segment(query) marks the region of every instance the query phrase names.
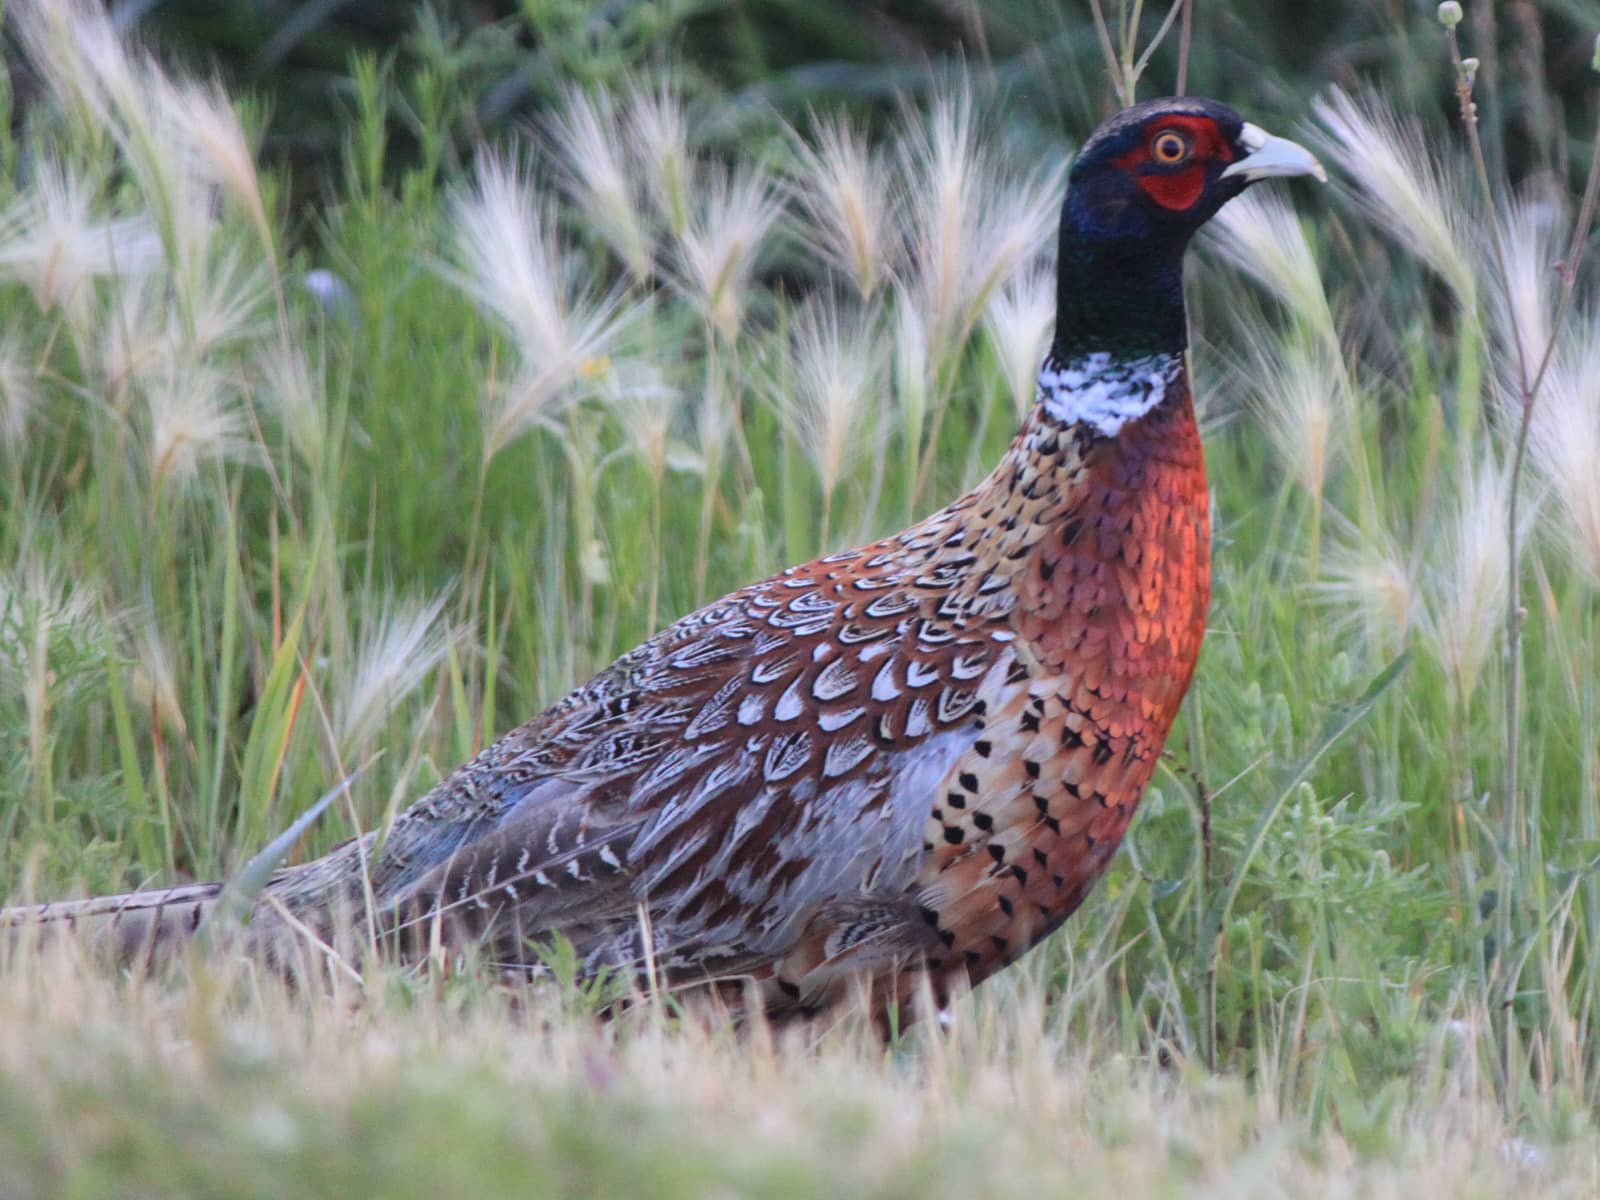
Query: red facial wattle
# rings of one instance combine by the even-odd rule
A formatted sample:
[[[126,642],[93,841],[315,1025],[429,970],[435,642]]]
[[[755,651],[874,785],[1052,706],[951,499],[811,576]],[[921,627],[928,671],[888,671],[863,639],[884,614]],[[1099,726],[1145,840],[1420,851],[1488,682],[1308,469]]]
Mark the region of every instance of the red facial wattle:
[[[1177,172],[1165,172],[1137,175],[1136,180],[1142,191],[1158,204],[1171,211],[1180,212],[1187,210],[1199,200],[1206,184],[1204,164],[1192,161]]]
[[[1233,148],[1210,117],[1170,114],[1155,122],[1149,132],[1153,137],[1169,130],[1184,134],[1190,150],[1182,162],[1170,166],[1162,163],[1152,152],[1152,137],[1145,138],[1133,149],[1113,160],[1119,166],[1131,173],[1141,190],[1154,202],[1169,211],[1183,212],[1195,205],[1206,191],[1206,163],[1213,161],[1226,165],[1234,159]]]

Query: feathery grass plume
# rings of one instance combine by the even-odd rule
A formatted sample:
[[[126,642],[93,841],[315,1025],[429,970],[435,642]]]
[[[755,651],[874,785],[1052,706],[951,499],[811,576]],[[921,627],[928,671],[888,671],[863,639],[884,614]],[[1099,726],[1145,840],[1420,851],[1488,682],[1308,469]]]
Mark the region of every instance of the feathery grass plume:
[[[1375,97],[1356,99],[1335,88],[1317,100],[1313,109],[1324,130],[1323,143],[1350,179],[1356,199],[1364,211],[1404,249],[1412,251],[1449,286],[1465,314],[1475,315],[1477,294],[1473,229],[1474,217],[1460,201],[1465,189],[1452,188],[1436,159],[1428,152],[1419,127],[1402,119]]]
[[[1549,342],[1559,279],[1557,263],[1565,249],[1560,242],[1567,218],[1564,204],[1558,193],[1546,196],[1519,198],[1497,213],[1506,278],[1502,279],[1497,271],[1491,274],[1496,284],[1493,313],[1507,398],[1515,403],[1521,389],[1517,363],[1518,337],[1527,354],[1540,355]],[[1513,426],[1520,417],[1520,411],[1513,418]]]
[[[129,277],[140,276],[160,261],[161,247],[153,223],[145,215],[102,220],[95,217],[92,185],[69,165],[46,158],[37,161],[31,177],[0,218],[0,278],[13,279],[27,286],[42,310],[60,307],[83,333],[90,323],[84,284],[93,278],[113,274]]]
[[[653,479],[659,481],[666,470],[671,429],[681,401],[680,391],[665,382],[659,369],[649,364],[632,362],[613,365],[600,385],[599,393],[606,406],[613,412],[627,437],[629,446]]]
[[[204,172],[208,162],[191,139],[189,119],[184,110],[187,100],[147,54],[128,50],[103,9],[91,0],[29,0],[18,8],[17,18],[24,45],[58,99],[88,116],[112,136],[151,214],[181,293],[191,292],[198,284],[214,225],[212,187]]]
[[[767,235],[782,210],[782,202],[770,176],[760,167],[740,166],[731,170],[712,164],[701,169],[688,225],[678,242],[674,259],[674,272],[678,286],[695,301],[705,318],[725,339],[733,340],[742,322],[749,283]]]
[[[894,288],[893,321],[893,369],[896,400],[903,431],[913,455],[913,474],[916,451],[919,447],[929,406],[932,383],[928,333],[921,310],[904,285],[897,283]]]
[[[624,126],[628,136],[631,157],[642,172],[650,196],[666,228],[674,238],[682,238],[688,232],[691,213],[691,198],[696,186],[694,163],[689,147],[687,115],[680,97],[668,84],[662,83],[655,86],[636,84],[629,88],[624,105]]]
[[[1396,649],[1406,642],[1418,617],[1420,600],[1415,572],[1391,537],[1381,534],[1374,537],[1358,537],[1332,550],[1326,557],[1321,580],[1314,586],[1317,597],[1334,611],[1336,625],[1355,630],[1364,644]]]
[[[158,100],[169,108],[167,117],[171,127],[181,132],[201,163],[206,177],[235,201],[248,218],[269,260],[275,253],[272,227],[261,192],[254,153],[237,113],[222,88],[215,82],[204,84],[188,81],[171,83],[158,73],[153,76],[153,91]]]
[[[1530,458],[1540,477],[1545,481],[1555,502],[1557,525],[1571,560],[1595,587],[1600,587],[1600,311],[1589,310],[1572,313],[1548,370],[1534,410],[1529,443]]]
[[[60,535],[32,508],[23,520],[22,540],[9,567],[0,570],[0,645],[10,655],[25,649],[18,639],[22,631],[83,625],[98,613],[97,589],[80,574],[69,573],[60,563],[50,559],[42,548],[49,539]]]
[[[259,264],[249,263],[233,248],[212,255],[206,264],[191,300],[191,320],[186,331],[181,325],[173,330],[179,345],[187,335],[190,350],[202,358],[221,347],[252,338],[263,332],[262,305],[270,293],[270,286]]]
[[[592,95],[575,86],[567,91],[562,109],[549,121],[548,132],[561,165],[561,182],[589,226],[604,239],[637,283],[649,280],[653,263],[653,241],[640,206],[638,178],[627,159],[624,125],[610,96],[603,92]]]
[[[1341,432],[1348,428],[1347,410],[1352,400],[1338,357],[1322,339],[1309,340],[1275,337],[1255,332],[1250,400],[1277,454],[1292,472],[1296,481],[1311,497],[1322,497],[1330,469],[1339,455]]]
[[[147,602],[118,622],[126,625],[131,651],[130,692],[141,711],[150,714],[154,720],[183,734],[188,731],[181,704],[173,652],[157,621],[153,604]]]
[[[315,378],[305,357],[297,347],[272,341],[258,357],[257,368],[262,382],[261,397],[275,410],[292,446],[315,472],[323,465],[329,438],[328,415],[319,377]]]
[[[132,384],[173,352],[172,325],[165,278],[146,274],[136,279],[121,279],[117,287],[110,290],[99,322],[98,339],[94,352],[94,362],[101,374],[107,396],[115,408],[121,409],[121,397]]]
[[[171,79],[149,54],[126,45],[102,8],[89,0],[27,0],[18,16],[25,42],[60,101],[91,116],[114,140],[149,209],[150,222],[164,249],[177,286],[180,314],[191,326],[204,315],[196,311],[216,295],[206,295],[208,263],[217,222],[219,195],[231,198],[245,214],[270,264],[274,257],[274,234],[260,186],[254,151],[233,106],[219,84]]]
[[[899,153],[904,173],[905,199],[898,209],[904,228],[910,291],[920,306],[934,363],[943,363],[961,347],[994,291],[1045,244],[1054,223],[1064,171],[1059,164],[1050,172],[1019,173],[1006,167],[975,133],[973,98],[967,89],[937,99],[925,121],[914,123],[900,138]]]
[[[1052,333],[1055,314],[1055,283],[1053,270],[1038,268],[1015,276],[995,292],[986,309],[985,324],[994,351],[1002,367],[1016,415],[1020,418],[1028,412],[1036,398],[1039,368]]]
[[[878,371],[873,333],[865,317],[842,313],[834,298],[825,293],[806,302],[794,317],[792,341],[792,379],[795,395],[778,397],[778,405],[815,467],[824,499],[821,543],[827,543],[833,494],[868,444],[862,427],[867,413],[867,399]]]
[[[1281,192],[1250,191],[1225,205],[1208,227],[1212,239],[1229,261],[1276,297],[1306,327],[1323,340],[1337,356],[1339,340],[1318,265],[1304,227],[1290,201]]]
[[[453,227],[456,251],[464,272],[456,280],[484,307],[501,320],[526,356],[537,361],[564,360],[568,344],[561,257],[550,211],[538,203],[533,178],[520,164],[491,154],[478,161],[473,188],[455,200]]]
[[[206,462],[247,457],[252,448],[232,384],[221,371],[169,355],[141,380],[141,390],[149,415],[148,474],[158,496],[171,487],[186,488]]]
[[[976,269],[966,322],[969,328],[978,319],[990,296],[1017,272],[1035,264],[1055,277],[1053,256],[1047,263],[1041,256],[1051,249],[1062,201],[1066,166],[1059,162],[1052,167],[1019,175],[996,169],[995,181],[997,189],[982,207],[977,230],[977,251],[972,262]]]
[[[1422,640],[1448,673],[1453,685],[1452,699],[1463,706],[1471,701],[1485,664],[1504,626],[1509,555],[1504,529],[1510,498],[1510,473],[1490,456],[1475,465],[1467,464],[1461,472],[1456,499],[1441,535],[1433,540],[1418,625]]]
[[[6,15],[13,18],[28,59],[57,99],[89,129],[110,132],[116,121],[115,105],[138,103],[142,90],[138,72],[103,6],[93,0],[13,0]]]
[[[987,197],[981,193],[972,126],[972,99],[965,89],[938,101],[924,123],[913,124],[902,138],[900,151],[908,196],[902,210],[910,251],[906,258],[914,278],[912,294],[917,299],[935,360],[943,358],[960,323],[974,269],[967,256],[975,246],[974,227]]]
[[[692,464],[696,472],[708,476],[708,489],[724,454],[736,420],[738,399],[735,387],[714,364],[708,363],[703,386],[700,390],[700,402],[694,412],[695,453],[699,463]]]
[[[0,336],[0,446],[13,454],[24,448],[30,416],[35,400],[36,372],[30,357],[17,331],[13,329]]]
[[[571,399],[570,385],[603,356],[627,315],[621,306],[621,295],[598,296],[573,281],[583,278],[581,271],[568,265],[549,210],[537,202],[534,181],[524,168],[504,158],[488,155],[479,162],[473,187],[457,197],[453,205],[455,250],[462,269],[451,274],[454,282],[502,323],[515,341],[522,368],[510,385],[490,391],[485,419],[485,459],[491,459],[519,434],[547,422],[550,415]]]
[[[387,597],[374,609],[370,604],[359,606],[365,615],[353,662],[338,688],[334,711],[334,724],[341,748],[350,750],[373,736],[382,724],[443,660],[460,635],[440,622],[447,599],[442,595],[425,602]]]
[[[105,630],[90,627],[101,615],[96,589],[80,570],[68,571],[47,556],[45,538],[55,533],[32,512],[24,520],[23,541],[9,570],[0,570],[0,683],[10,695],[19,696],[26,716],[29,769],[35,786],[49,792],[50,715],[54,702],[61,700],[54,656],[60,651],[62,638],[73,638],[82,645],[105,645]]]
[[[698,406],[694,414],[696,447],[679,455],[679,461],[701,477],[701,500],[697,527],[694,571],[696,599],[705,599],[710,550],[712,521],[720,493],[719,480],[729,440],[738,420],[737,384],[728,375],[729,368],[714,354],[704,358],[705,373]]]
[[[844,116],[817,118],[813,145],[796,134],[793,138],[798,161],[798,174],[793,191],[806,217],[803,227],[804,241],[827,262],[851,280],[860,298],[871,299],[893,268],[892,196],[883,183],[886,173],[882,155],[869,146],[863,134]]]
[[[649,507],[650,550],[647,625],[652,629],[657,626],[661,577],[662,535],[662,484],[673,447],[669,436],[682,397],[678,390],[665,383],[658,368],[641,363],[627,363],[608,372],[601,388],[602,398],[621,424],[627,439],[627,446],[643,465],[652,483]]]

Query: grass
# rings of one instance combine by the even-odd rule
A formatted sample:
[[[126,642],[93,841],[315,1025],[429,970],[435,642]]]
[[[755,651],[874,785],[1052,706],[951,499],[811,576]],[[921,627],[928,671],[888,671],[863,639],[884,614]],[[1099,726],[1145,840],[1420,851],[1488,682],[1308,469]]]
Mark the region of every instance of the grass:
[[[1416,137],[1390,100],[1327,95],[1309,132],[1338,180],[1327,196],[1256,192],[1203,241],[1192,285],[1195,355],[1216,507],[1216,594],[1199,678],[1124,852],[1081,915],[1018,968],[885,1049],[846,1024],[789,1041],[649,1005],[602,1024],[579,982],[520,994],[473,975],[369,973],[291,994],[226,957],[126,980],[69,957],[13,956],[0,976],[0,1063],[0,1190],[16,1195],[457,1193],[1044,1194],[1294,1193],[1586,1194],[1600,1171],[1600,877],[1600,492],[1600,319],[1580,204],[1595,126],[1549,140],[1555,173],[1514,197],[1491,160],[1487,201],[1461,133]],[[1010,439],[1020,386],[1047,333],[1049,232],[1070,145],[1011,140],[1012,116],[978,69],[884,127],[823,114],[794,130],[719,96],[693,73],[607,74],[526,137],[458,165],[444,144],[394,160],[388,131],[420,101],[374,60],[352,63],[343,170],[313,213],[289,205],[290,181],[258,166],[259,122],[120,43],[85,4],[12,4],[37,98],[0,141],[0,844],[0,894],[48,896],[230,874],[338,779],[372,763],[294,851],[308,856],[386,820],[458,762],[682,611],[785,564],[892,530],[978,478]],[[1517,344],[1550,361],[1528,416],[1525,469],[1512,476],[1526,384]],[[1505,634],[1511,580],[1526,607],[1514,677]],[[1449,64],[1443,30],[1417,21],[1412,52]],[[441,79],[439,112],[467,106]]]
[[[378,973],[362,997],[286,995],[274,980],[201,971],[183,986],[140,986],[49,956],[8,973],[0,1006],[8,1027],[33,1033],[0,1049],[0,1110],[6,1118],[0,1182],[9,1196],[432,1196],[485,1192],[548,1197],[881,1195],[945,1197],[1053,1195],[1069,1180],[1077,1195],[1502,1196],[1511,1192],[1577,1196],[1594,1185],[1593,1145],[1577,1138],[1549,1149],[1518,1140],[1471,1080],[1470,1057],[1452,1042],[1437,1046],[1426,1090],[1353,1138],[1278,1112],[1244,1081],[1087,1045],[1063,1028],[1044,977],[1029,967],[979,996],[950,1031],[927,1022],[890,1052],[861,1030],[837,1030],[814,1044],[662,1020],[645,1009],[618,1023],[600,1024],[552,996],[523,997],[450,981],[433,990]]]

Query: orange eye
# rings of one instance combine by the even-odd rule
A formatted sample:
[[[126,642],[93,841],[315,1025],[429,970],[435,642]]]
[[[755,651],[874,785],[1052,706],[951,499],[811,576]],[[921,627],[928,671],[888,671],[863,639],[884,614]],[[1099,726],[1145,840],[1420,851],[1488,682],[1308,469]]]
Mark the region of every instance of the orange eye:
[[[1182,161],[1189,155],[1189,144],[1184,136],[1176,132],[1169,130],[1157,134],[1151,144],[1151,153],[1156,161],[1165,165],[1173,165]]]

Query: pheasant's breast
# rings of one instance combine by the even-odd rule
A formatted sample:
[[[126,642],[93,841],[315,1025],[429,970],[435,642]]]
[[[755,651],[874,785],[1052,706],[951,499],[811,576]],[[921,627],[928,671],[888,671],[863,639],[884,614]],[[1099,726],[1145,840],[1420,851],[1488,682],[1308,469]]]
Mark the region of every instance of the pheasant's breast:
[[[919,904],[938,944],[928,957],[928,968],[980,979],[1022,954],[1075,910],[1115,852],[1151,773],[1195,669],[1209,601],[1208,502],[1201,446],[1185,391],[1180,403],[1164,406],[1114,439],[1095,439],[1052,458],[1033,445],[1031,491],[1062,494],[1059,503],[1039,509],[1020,490],[1014,504],[1028,516],[1027,552],[1012,560],[1013,641],[1001,702],[983,713],[978,738],[942,781],[927,824],[928,859],[918,882]],[[1070,435],[1042,420],[1030,437],[1056,443]]]

